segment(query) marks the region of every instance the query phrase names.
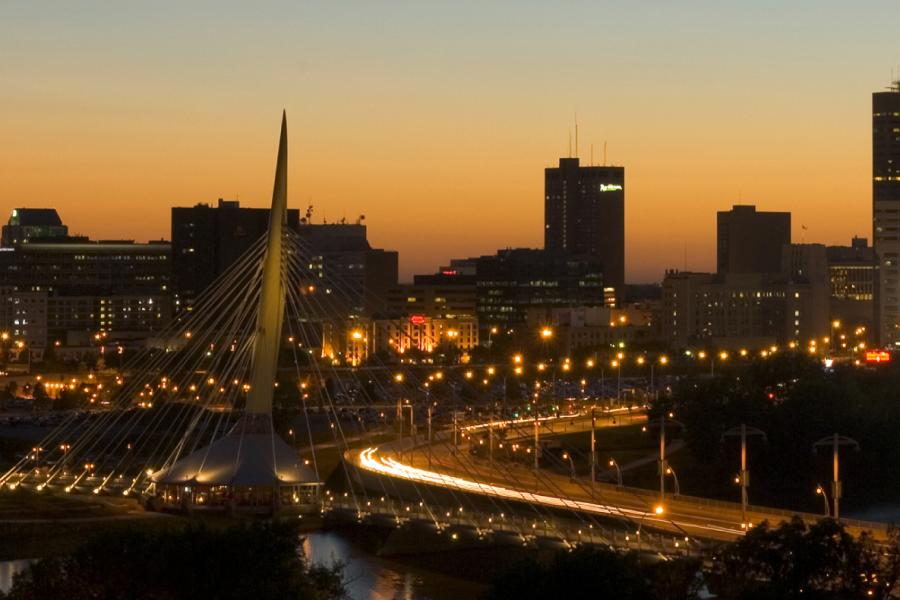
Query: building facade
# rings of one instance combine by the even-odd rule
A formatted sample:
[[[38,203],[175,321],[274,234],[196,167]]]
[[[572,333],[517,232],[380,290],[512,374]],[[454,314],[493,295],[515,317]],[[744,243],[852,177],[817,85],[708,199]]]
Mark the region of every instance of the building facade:
[[[171,246],[166,242],[136,243],[129,241],[91,241],[82,237],[66,237],[45,241],[32,241],[0,250],[0,278],[4,284],[0,292],[0,302],[7,308],[0,311],[0,327],[9,332],[21,331],[34,357],[39,358],[47,347],[63,345],[86,345],[96,333],[104,333],[109,340],[143,339],[163,329],[171,320],[172,310],[169,284]]]
[[[879,344],[890,347],[900,347],[900,82],[894,81],[888,91],[874,93],[872,100],[872,147],[873,207],[873,245],[877,263],[877,275],[875,289],[875,318]]]
[[[608,287],[615,288],[615,295],[620,301],[624,297],[625,267],[625,178],[623,167],[603,166],[581,166],[578,158],[560,158],[558,167],[545,169],[545,216],[544,249],[556,253],[564,253],[587,258],[600,264]]]
[[[874,251],[865,238],[854,237],[850,246],[830,246],[826,248],[828,262],[830,294],[830,312],[831,318],[856,329],[861,327],[868,331],[873,331],[874,319],[874,299],[876,263]]]
[[[176,311],[189,310],[195,299],[221,275],[268,230],[269,209],[241,207],[238,201],[219,199],[217,205],[199,204],[192,207],[172,207],[171,212],[172,268],[172,288]],[[296,229],[299,224],[299,211],[288,209],[288,225]]]
[[[778,273],[782,270],[781,253],[783,247],[791,243],[791,215],[787,212],[769,212],[757,211],[754,205],[736,205],[729,211],[718,211],[717,216],[717,272],[722,275],[729,274]]]

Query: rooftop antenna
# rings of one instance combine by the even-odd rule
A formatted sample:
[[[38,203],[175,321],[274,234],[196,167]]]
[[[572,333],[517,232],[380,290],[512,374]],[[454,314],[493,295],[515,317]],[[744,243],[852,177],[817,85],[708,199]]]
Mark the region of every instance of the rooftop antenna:
[[[572,134],[570,129],[569,131],[569,141],[568,158],[572,158]]]
[[[593,148],[593,144],[590,144],[590,166],[593,166],[594,159]]]
[[[604,141],[603,152],[603,166],[607,166],[607,143],[608,142]]]
[[[575,127],[575,156],[577,159],[579,155],[578,136],[578,127],[577,112],[575,112],[575,119],[574,123]]]

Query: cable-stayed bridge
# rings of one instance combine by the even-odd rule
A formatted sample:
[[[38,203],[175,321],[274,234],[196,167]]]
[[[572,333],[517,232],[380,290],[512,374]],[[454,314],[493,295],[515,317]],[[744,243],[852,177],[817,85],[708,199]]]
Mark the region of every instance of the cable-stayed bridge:
[[[27,455],[0,476],[3,489],[29,488],[36,492],[134,496],[150,510],[247,512],[269,514],[324,511],[404,527],[423,526],[435,533],[507,543],[602,544],[666,554],[688,552],[710,541],[734,540],[755,523],[788,519],[790,512],[707,500],[619,486],[576,476],[572,460],[541,451],[546,437],[605,428],[646,420],[641,407],[604,412],[619,419],[598,425],[591,411],[604,400],[584,398],[572,403],[571,415],[534,401],[532,417],[500,416],[492,399],[484,414],[460,418],[459,402],[434,402],[428,392],[428,374],[422,365],[386,363],[374,355],[367,367],[348,369],[317,353],[325,323],[346,324],[355,293],[349,282],[324,282],[314,267],[310,245],[284,225],[287,202],[287,124],[282,119],[269,232],[209,288],[188,313],[176,319],[153,346],[126,365],[109,393],[109,407],[72,413]],[[388,441],[356,440],[346,429],[348,411],[374,411],[378,416],[372,434]],[[273,413],[281,401],[294,402],[304,420],[296,432],[277,423]],[[532,466],[494,456],[492,451],[503,443],[515,445],[534,458]],[[320,450],[328,445],[339,450],[344,459],[331,477],[320,470]],[[459,385],[470,385],[462,374],[473,366],[447,365],[442,370]],[[871,530],[881,537],[887,528],[877,523],[847,522],[853,531]],[[570,478],[546,467],[566,467],[573,466]],[[472,451],[487,441],[489,457]],[[597,474],[596,453],[591,450],[592,473]],[[665,436],[660,463],[665,465]],[[299,453],[295,438],[305,440]],[[341,400],[355,397],[352,407]],[[420,434],[416,422],[428,428]]]

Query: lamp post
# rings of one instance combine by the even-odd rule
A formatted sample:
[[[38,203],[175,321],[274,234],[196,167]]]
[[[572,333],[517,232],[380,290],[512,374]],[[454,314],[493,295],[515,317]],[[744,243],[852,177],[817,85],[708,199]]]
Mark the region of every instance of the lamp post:
[[[829,501],[826,492],[824,488],[821,484],[817,484],[816,490],[816,494],[823,496],[824,509],[824,513],[826,517],[831,517]]]
[[[666,474],[672,475],[675,487],[674,493],[675,497],[680,495],[680,487],[676,472],[671,466],[666,466]]]
[[[431,468],[432,458],[432,415],[432,406],[429,404],[427,407],[427,419],[428,453],[427,458],[429,470]]]
[[[839,447],[843,445],[854,447],[858,452],[860,448],[859,443],[854,439],[834,433],[819,440],[813,444],[813,451],[816,452],[819,447],[826,446],[832,446],[833,468],[832,494],[833,510],[833,514],[835,521],[840,519],[839,507],[840,499],[842,496],[842,486],[839,477]]]
[[[576,478],[576,474],[574,462],[570,453],[563,451],[562,458],[568,460],[570,465],[570,479],[574,482]]]
[[[617,486],[621,488],[623,485],[623,479],[621,470],[616,460],[611,458],[609,461],[609,465],[615,469],[617,477]]]
[[[660,482],[660,492],[659,503],[655,510],[658,515],[664,513],[665,489],[665,475],[675,473],[671,470],[666,459],[666,415],[663,411],[660,416],[660,423],[659,458],[658,463]],[[673,420],[672,422],[684,428],[683,424]],[[676,485],[676,494],[678,494],[677,483],[677,477],[675,477]]]
[[[836,330],[840,329],[842,323],[838,320],[831,321],[831,328],[829,341],[832,354],[836,354],[837,347],[835,343],[836,334]]]
[[[740,471],[737,480],[741,487],[742,521],[742,527],[746,527],[747,522],[746,515],[748,502],[749,472],[747,468],[747,457],[746,444],[748,435],[754,435],[761,436],[764,442],[767,441],[766,434],[761,430],[741,424],[740,426],[731,428],[722,434],[722,442],[726,436],[740,436],[741,446],[741,460]]]
[[[597,457],[596,450],[596,420],[595,409],[592,405],[591,410],[591,425],[590,448],[591,478],[592,495],[595,487],[596,477],[596,461]]]

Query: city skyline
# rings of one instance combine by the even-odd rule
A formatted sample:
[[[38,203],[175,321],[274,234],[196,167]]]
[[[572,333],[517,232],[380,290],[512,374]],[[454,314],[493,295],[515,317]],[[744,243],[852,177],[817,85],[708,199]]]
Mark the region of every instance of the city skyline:
[[[233,6],[213,17],[185,7],[168,16],[148,8],[120,13],[89,3],[76,9],[61,6],[52,20],[26,5],[9,9],[2,30],[6,56],[29,55],[4,66],[9,91],[0,102],[8,143],[0,152],[0,194],[6,211],[19,206],[57,208],[73,232],[100,238],[156,239],[169,236],[168,208],[237,197],[244,206],[264,206],[269,192],[264,182],[270,138],[264,125],[284,105],[303,134],[294,144],[292,206],[316,205],[316,222],[366,215],[373,244],[400,251],[401,279],[432,271],[450,258],[492,253],[501,247],[542,247],[543,170],[567,155],[577,112],[580,159],[600,165],[606,141],[609,163],[629,169],[626,213],[626,275],[628,282],[659,281],[667,267],[711,271],[715,263],[715,212],[742,203],[793,214],[793,239],[843,245],[854,235],[871,238],[871,93],[886,87],[898,58],[889,34],[895,5],[871,2],[870,10],[845,10],[836,3],[780,8],[775,23],[765,5],[751,7],[657,6],[652,12],[628,7],[581,6],[578,22],[545,6],[523,5],[513,12],[495,7],[441,5],[435,8],[346,6],[279,7],[292,18],[279,20]],[[180,94],[162,96],[157,90],[178,83]],[[766,47],[760,47],[752,34],[766,30]],[[255,33],[242,35],[249,18]]]

